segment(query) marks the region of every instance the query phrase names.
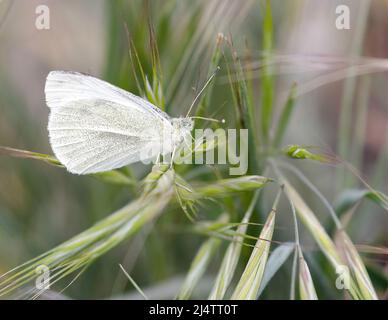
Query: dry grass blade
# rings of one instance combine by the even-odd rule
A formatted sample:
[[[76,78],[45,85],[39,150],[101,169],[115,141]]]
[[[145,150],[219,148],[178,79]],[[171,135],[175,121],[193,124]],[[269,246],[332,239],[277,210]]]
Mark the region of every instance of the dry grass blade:
[[[280,195],[280,190],[274,202],[272,209],[260,234],[259,239],[256,243],[255,247],[252,252],[249,260],[231,298],[235,300],[253,300],[257,299],[258,293],[265,269],[270,247],[270,242],[272,238],[275,222],[276,209]]]
[[[356,245],[357,250],[360,252],[364,253],[375,254],[388,255],[388,248],[384,247],[379,247],[367,245]]]
[[[337,247],[343,258],[347,263],[351,270],[354,277],[356,281],[363,298],[369,300],[377,300],[378,298],[365,266],[357,250],[352,242],[348,236],[343,230],[339,230],[335,238]]]
[[[234,236],[232,242],[228,247],[222,261],[220,269],[217,276],[215,284],[209,297],[210,300],[216,300],[223,299],[226,291],[234,275],[235,271],[241,251],[242,245],[243,237],[239,236]],[[259,195],[259,191],[256,191],[250,205],[237,229],[237,233],[241,234],[245,234],[248,226],[248,223],[250,219],[255,206]]]
[[[301,253],[299,255],[299,286],[300,298],[303,300],[316,300],[318,299],[312,278],[307,264]]]
[[[45,162],[49,164],[61,167],[64,167],[55,157],[48,155],[29,151],[12,148],[8,147],[0,146],[0,155],[4,155],[9,156],[21,158],[30,159],[40,160]]]

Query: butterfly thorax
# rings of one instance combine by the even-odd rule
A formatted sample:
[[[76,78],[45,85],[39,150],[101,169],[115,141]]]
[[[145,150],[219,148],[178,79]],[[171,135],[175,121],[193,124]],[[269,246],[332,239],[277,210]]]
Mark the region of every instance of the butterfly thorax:
[[[173,131],[172,136],[173,145],[178,146],[183,143],[185,139],[190,138],[191,132],[193,130],[194,124],[193,120],[189,118],[180,117],[178,118],[173,118],[171,121],[173,127]]]

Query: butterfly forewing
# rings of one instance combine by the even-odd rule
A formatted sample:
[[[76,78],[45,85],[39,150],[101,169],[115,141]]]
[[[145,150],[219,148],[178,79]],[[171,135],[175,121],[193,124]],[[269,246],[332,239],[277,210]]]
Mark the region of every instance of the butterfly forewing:
[[[51,72],[47,78],[46,87],[46,98],[50,111],[48,127],[51,145],[56,156],[66,167],[70,172],[84,174],[105,171],[120,167],[141,160],[145,160],[155,157],[160,153],[170,152],[169,147],[162,149],[163,135],[172,130],[171,120],[168,115],[145,100],[96,78],[77,73]]]

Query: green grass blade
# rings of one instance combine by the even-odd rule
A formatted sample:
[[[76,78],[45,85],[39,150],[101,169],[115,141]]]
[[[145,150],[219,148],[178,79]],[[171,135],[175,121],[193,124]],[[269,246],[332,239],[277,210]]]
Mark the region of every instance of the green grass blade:
[[[266,142],[268,142],[271,125],[273,103],[274,83],[270,68],[270,61],[273,44],[273,25],[271,7],[270,0],[265,0],[265,9],[263,23],[262,45],[263,53],[263,67],[262,71],[261,92],[262,97],[261,116],[261,125],[263,140]]]
[[[216,43],[210,62],[208,70],[208,79],[213,73],[215,69],[219,66],[222,55],[222,51],[225,38],[223,34],[218,34],[217,36]],[[198,104],[198,107],[196,111],[195,116],[205,117],[210,105],[210,101],[213,90],[215,85],[214,81],[209,83],[206,92],[201,98]]]
[[[131,283],[140,294],[145,300],[148,300],[148,298],[145,294],[130,275],[128,273],[125,269],[120,263],[119,266],[120,268]]]
[[[294,250],[294,243],[288,242],[280,245],[270,254],[265,271],[263,277],[258,294],[258,298],[260,296],[271,280],[277,272],[286,261]]]
[[[52,165],[63,168],[65,167],[53,156],[45,154],[39,153],[23,150],[12,148],[0,146],[0,155],[4,155],[21,158],[39,160]],[[102,172],[90,175],[104,182],[121,185],[126,185],[131,186],[135,184],[135,181],[131,178],[123,173],[117,170],[112,170],[110,171]]]
[[[55,166],[61,167],[65,167],[53,156],[29,151],[17,149],[8,147],[0,146],[0,155],[4,155],[14,157],[29,159],[39,160]]]
[[[307,147],[305,147],[295,144],[291,145],[289,145],[283,149],[283,153],[289,157],[293,159],[299,159],[307,160],[305,159],[316,161],[323,163],[331,163],[335,160],[333,158],[328,156],[329,155],[313,153],[309,151]]]
[[[288,125],[295,105],[295,101],[297,90],[296,84],[293,84],[290,91],[287,101],[281,113],[279,121],[277,125],[277,127],[273,143],[274,147],[278,147],[281,143],[285,133]]]
[[[260,176],[244,176],[237,178],[223,179],[218,181],[213,184],[201,187],[196,189],[196,192],[203,197],[220,197],[240,192],[254,191],[263,187],[272,180],[268,178]]]
[[[205,272],[210,261],[217,249],[221,243],[221,239],[211,238],[203,243],[193,261],[183,284],[176,298],[180,300],[185,300],[189,299],[198,282],[201,278]]]
[[[337,213],[340,215],[346,212],[356,205],[365,198],[373,202],[385,210],[388,210],[388,200],[387,196],[377,191],[365,189],[349,189],[342,192],[338,197],[334,205]]]
[[[230,40],[228,43],[230,47],[234,65],[236,72],[237,82],[231,79],[230,68],[227,62],[227,68],[235,106],[236,119],[237,121],[236,125],[237,129],[244,128],[248,129],[248,146],[250,151],[248,155],[248,173],[255,173],[259,172],[260,164],[258,151],[260,143],[259,137],[259,133],[257,129],[255,111],[252,103],[252,99],[248,98],[248,88],[245,79],[245,74],[241,64],[241,62],[236,50]]]

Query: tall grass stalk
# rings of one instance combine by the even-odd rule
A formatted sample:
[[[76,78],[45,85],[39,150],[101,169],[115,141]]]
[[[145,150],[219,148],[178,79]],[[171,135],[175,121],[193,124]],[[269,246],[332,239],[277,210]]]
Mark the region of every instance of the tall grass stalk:
[[[351,129],[352,109],[354,93],[356,82],[355,76],[352,72],[353,69],[349,69],[349,74],[345,83],[345,86],[342,98],[340,115],[339,119],[338,146],[338,154],[346,159],[349,157],[349,142],[351,139]],[[370,4],[371,4],[370,0],[367,0],[359,3],[359,18],[352,44],[350,56],[359,55],[362,50],[362,44],[364,40],[364,35],[369,14]],[[344,185],[349,185],[349,181],[343,173],[339,175],[339,180],[338,182],[340,186]]]

